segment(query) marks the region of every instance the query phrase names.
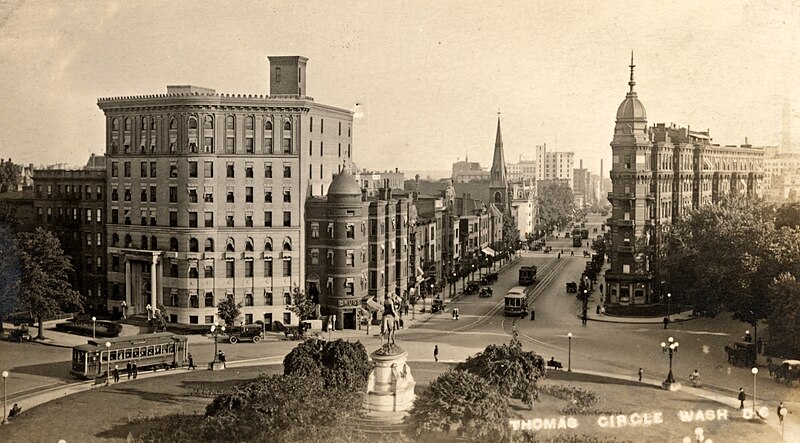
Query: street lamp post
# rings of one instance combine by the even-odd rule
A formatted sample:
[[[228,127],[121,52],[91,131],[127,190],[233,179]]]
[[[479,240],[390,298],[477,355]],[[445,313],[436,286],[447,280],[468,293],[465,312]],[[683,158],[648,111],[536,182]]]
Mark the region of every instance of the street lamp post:
[[[93,327],[93,339],[96,339],[96,320],[97,320],[95,316],[92,317]]]
[[[2,423],[5,425],[9,424],[8,420],[7,401],[7,380],[9,376],[9,371],[2,371],[3,385],[3,404],[4,410]]]
[[[670,385],[676,385],[673,374],[672,365],[673,355],[677,353],[679,344],[673,337],[668,337],[668,344],[662,341],[661,344],[662,352],[668,353],[669,359],[669,372],[666,380],[662,385],[665,389],[669,389]]]
[[[217,362],[218,350],[218,342],[217,338],[220,332],[225,332],[225,326],[218,327],[217,324],[212,324],[210,328],[214,338],[214,354],[212,364]]]
[[[573,336],[571,332],[567,334],[568,340],[568,372],[571,372],[571,340]]]
[[[751,372],[753,375],[753,404],[752,408],[754,413],[755,413],[756,396],[756,383],[758,371],[759,371],[757,367],[752,367]]]
[[[110,385],[109,384],[110,370],[110,351],[111,343],[106,341],[105,345],[107,352],[107,367],[106,382],[106,386]]]
[[[671,320],[671,293],[667,293],[668,308],[667,311],[667,322],[668,324]]]

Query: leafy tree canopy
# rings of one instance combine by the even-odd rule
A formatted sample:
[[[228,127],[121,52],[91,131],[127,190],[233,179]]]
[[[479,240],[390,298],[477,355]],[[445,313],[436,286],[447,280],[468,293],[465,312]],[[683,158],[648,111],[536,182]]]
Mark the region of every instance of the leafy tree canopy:
[[[548,184],[539,188],[538,195],[539,222],[543,229],[548,230],[553,226],[558,226],[562,227],[568,224],[573,215],[574,209],[574,200],[572,191],[566,183],[557,182]]]
[[[284,374],[312,377],[321,377],[324,381],[326,387],[362,392],[366,387],[367,381],[373,366],[363,345],[359,342],[350,342],[340,339],[332,341],[309,339],[295,347],[284,359]]]
[[[73,289],[68,281],[68,273],[72,271],[72,265],[62,249],[59,240],[51,233],[41,228],[37,228],[35,232],[17,234],[16,255],[20,265],[21,272],[19,276],[20,299],[17,308],[28,312],[39,322],[39,331],[38,338],[43,338],[43,329],[42,320],[52,317],[67,311],[81,310],[83,306],[83,296]]]
[[[781,273],[769,287],[769,298],[771,309],[768,319],[770,340],[768,341],[767,354],[789,358],[800,358],[800,334],[797,329],[797,325],[800,325],[800,284],[791,273]]]
[[[237,319],[241,314],[242,302],[236,303],[232,297],[226,297],[225,299],[217,303],[217,315],[225,324],[228,329],[233,327]]]
[[[306,294],[305,292],[301,291],[299,287],[295,286],[292,297],[292,305],[288,308],[297,315],[302,320],[316,317],[318,298],[316,299],[310,294]]]

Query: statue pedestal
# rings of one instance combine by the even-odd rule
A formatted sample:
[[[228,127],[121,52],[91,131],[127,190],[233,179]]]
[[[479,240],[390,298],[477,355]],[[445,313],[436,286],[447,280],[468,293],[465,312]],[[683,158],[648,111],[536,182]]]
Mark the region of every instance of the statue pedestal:
[[[225,369],[225,365],[222,362],[216,361],[212,362],[208,362],[208,370],[216,371]]]
[[[681,386],[681,383],[677,382],[670,383],[666,381],[662,383],[662,389],[670,391],[676,391],[680,390]]]
[[[377,412],[395,412],[404,413],[410,409],[415,398],[414,390],[415,384],[410,368],[406,363],[408,353],[396,345],[385,345],[380,349],[372,353],[371,358],[376,364],[369,377],[366,396],[364,398],[364,406],[370,413]]]

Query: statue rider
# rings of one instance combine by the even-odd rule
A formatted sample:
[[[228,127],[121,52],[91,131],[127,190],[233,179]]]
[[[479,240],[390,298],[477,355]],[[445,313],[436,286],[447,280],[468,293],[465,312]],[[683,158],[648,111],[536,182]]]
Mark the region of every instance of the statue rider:
[[[383,304],[384,308],[383,311],[381,331],[381,337],[386,336],[387,340],[387,344],[390,343],[394,344],[395,330],[395,320],[399,317],[393,301],[387,293]]]

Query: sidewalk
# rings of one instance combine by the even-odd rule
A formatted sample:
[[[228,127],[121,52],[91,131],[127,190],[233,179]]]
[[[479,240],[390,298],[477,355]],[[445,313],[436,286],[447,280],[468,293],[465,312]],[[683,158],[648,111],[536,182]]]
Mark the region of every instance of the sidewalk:
[[[647,324],[663,324],[664,316],[652,317],[632,317],[614,316],[606,314],[596,314],[596,310],[588,309],[587,314],[588,320],[595,321],[613,323]],[[695,319],[692,315],[692,311],[690,310],[670,315],[670,324],[684,322]],[[581,318],[581,311],[579,310],[576,315]],[[591,298],[590,299],[589,306],[591,309],[592,303]]]

